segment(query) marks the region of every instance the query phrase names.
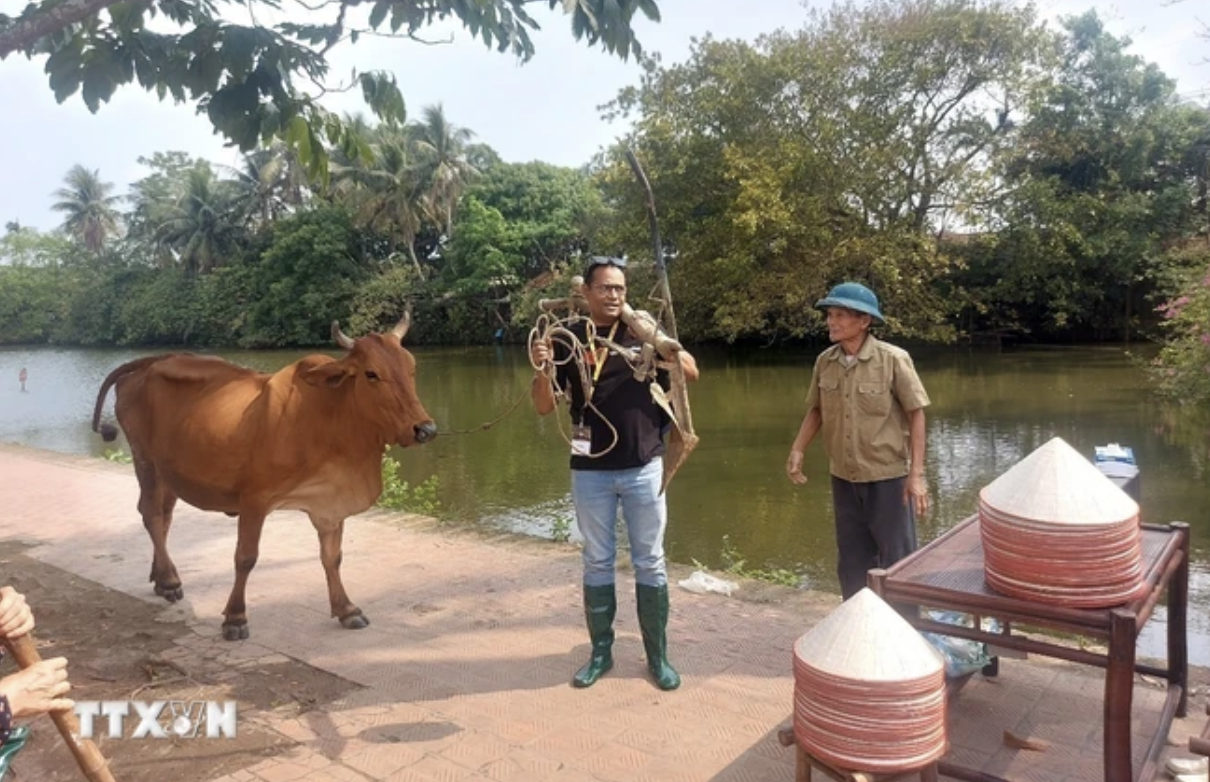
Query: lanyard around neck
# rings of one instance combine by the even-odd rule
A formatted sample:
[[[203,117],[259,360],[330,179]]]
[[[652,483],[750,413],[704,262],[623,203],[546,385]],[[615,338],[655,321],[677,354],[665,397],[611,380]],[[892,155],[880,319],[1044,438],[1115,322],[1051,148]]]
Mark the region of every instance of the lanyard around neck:
[[[598,380],[603,366],[608,357],[609,351],[609,346],[605,345],[598,349],[594,349],[595,369],[594,367],[593,381],[594,385]],[[618,326],[618,321],[615,321],[610,330],[607,340],[612,343]]]

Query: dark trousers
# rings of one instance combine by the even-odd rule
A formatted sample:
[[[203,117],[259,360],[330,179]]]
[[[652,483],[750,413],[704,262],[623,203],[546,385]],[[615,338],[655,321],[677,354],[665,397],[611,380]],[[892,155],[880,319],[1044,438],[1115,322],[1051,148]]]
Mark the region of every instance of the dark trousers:
[[[904,499],[906,477],[865,483],[854,483],[832,476],[832,487],[838,555],[838,572],[843,598],[848,599],[867,585],[867,570],[878,567],[889,567],[915,550],[917,546],[916,524],[913,508]]]

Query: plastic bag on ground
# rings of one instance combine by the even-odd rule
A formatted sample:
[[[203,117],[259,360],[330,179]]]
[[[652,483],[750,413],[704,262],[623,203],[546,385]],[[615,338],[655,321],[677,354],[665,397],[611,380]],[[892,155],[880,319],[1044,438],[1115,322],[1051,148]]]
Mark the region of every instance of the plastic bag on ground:
[[[704,594],[712,592],[729,596],[738,589],[738,585],[733,582],[718,578],[703,571],[697,570],[689,577],[678,582],[679,586],[691,592],[699,594]]]
[[[971,640],[928,632],[923,632],[923,636],[942,656],[945,663],[945,673],[947,678],[956,679],[979,671],[992,662],[984,643]],[[937,622],[968,627],[972,627],[972,621],[969,616],[958,612],[948,611],[927,611],[927,617]],[[983,629],[993,632],[999,631],[999,623],[993,619],[984,619]]]

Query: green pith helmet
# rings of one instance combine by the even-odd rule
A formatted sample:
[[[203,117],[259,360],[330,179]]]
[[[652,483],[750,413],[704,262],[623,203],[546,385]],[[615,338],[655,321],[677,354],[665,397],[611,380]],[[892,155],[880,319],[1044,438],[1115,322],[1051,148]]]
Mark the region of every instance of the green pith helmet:
[[[876,323],[885,323],[880,311],[877,297],[871,290],[862,284],[851,282],[844,282],[833,287],[826,297],[816,302],[815,307],[819,309],[826,309],[830,307],[843,307],[859,312],[871,315]]]

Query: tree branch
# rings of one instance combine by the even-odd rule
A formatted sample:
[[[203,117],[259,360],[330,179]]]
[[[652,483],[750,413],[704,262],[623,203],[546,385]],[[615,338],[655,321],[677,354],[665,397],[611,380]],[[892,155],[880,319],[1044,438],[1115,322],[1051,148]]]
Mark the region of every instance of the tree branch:
[[[385,32],[367,28],[360,28],[355,30],[351,30],[340,38],[338,42],[348,40],[355,34],[360,37],[375,37],[402,40],[408,40],[428,46],[448,45],[454,43],[455,38],[453,32],[446,38],[436,40],[423,38],[416,34],[399,32],[395,33]]]
[[[0,61],[13,52],[26,49],[39,40],[74,24],[96,15],[104,9],[122,0],[65,0],[63,2],[34,14],[28,18],[15,20],[11,25],[0,29]]]

